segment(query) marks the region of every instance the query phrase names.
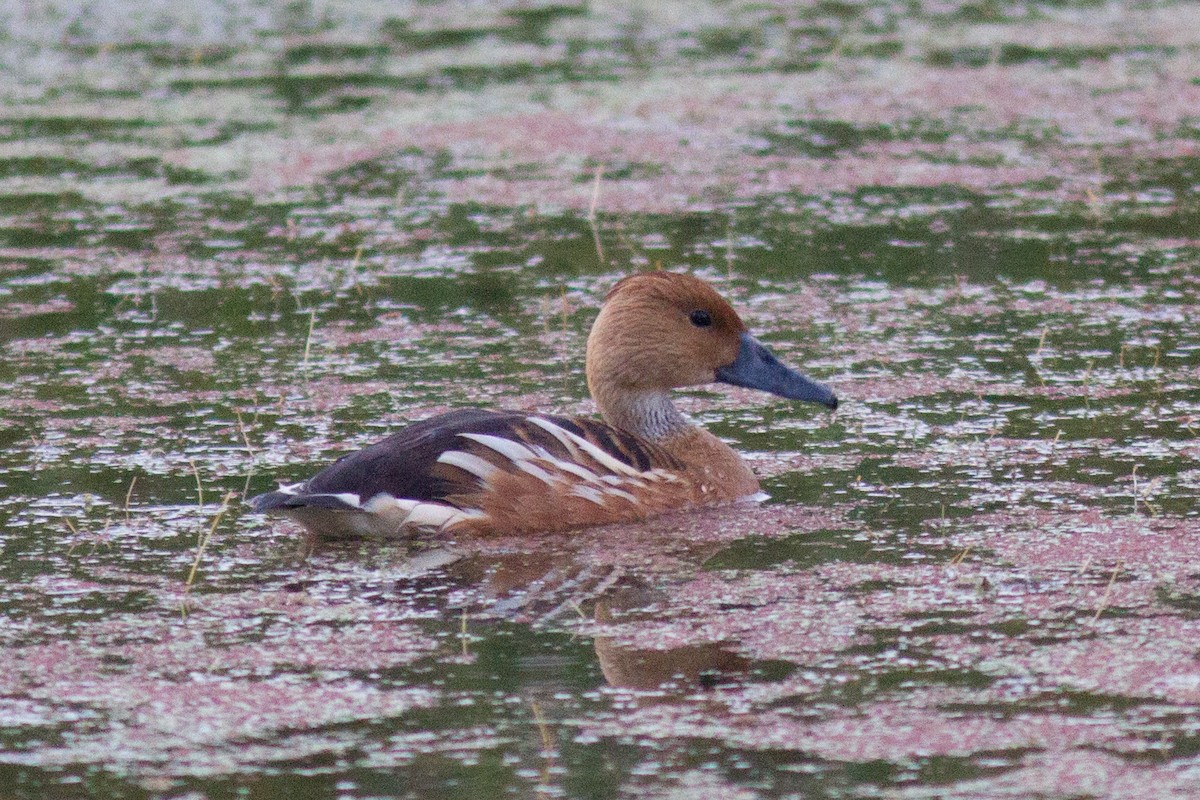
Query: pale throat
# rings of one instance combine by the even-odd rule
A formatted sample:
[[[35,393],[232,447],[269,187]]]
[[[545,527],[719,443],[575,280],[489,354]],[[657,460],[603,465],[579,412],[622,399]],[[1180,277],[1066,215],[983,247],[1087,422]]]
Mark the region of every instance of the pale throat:
[[[601,414],[608,423],[648,440],[660,441],[695,427],[674,405],[667,390],[647,390],[635,392],[631,391],[596,398]]]

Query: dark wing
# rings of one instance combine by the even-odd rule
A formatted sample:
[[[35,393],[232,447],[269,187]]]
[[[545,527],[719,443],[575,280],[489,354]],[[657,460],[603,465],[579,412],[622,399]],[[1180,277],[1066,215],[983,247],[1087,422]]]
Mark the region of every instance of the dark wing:
[[[560,434],[563,430],[589,443],[631,469],[641,472],[655,468],[678,469],[680,463],[658,446],[601,422],[588,419],[464,408],[419,422],[373,445],[343,457],[305,483],[255,497],[251,502],[255,511],[304,507],[346,508],[381,494],[410,500],[442,502],[478,488],[473,476],[463,471],[449,468],[438,460],[447,453],[480,451],[474,436],[492,437],[532,447],[554,459],[575,462],[581,457],[579,448]],[[496,467],[506,467],[498,452],[484,448]],[[348,504],[339,495],[353,495],[356,501]]]

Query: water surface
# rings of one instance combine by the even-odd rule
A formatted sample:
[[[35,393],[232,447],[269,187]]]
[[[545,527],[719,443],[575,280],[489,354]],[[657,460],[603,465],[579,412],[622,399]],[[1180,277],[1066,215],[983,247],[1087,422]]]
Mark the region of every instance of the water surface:
[[[0,726],[0,783],[15,797],[1122,797],[1188,797],[1200,792],[1200,561],[1196,554],[1200,396],[1198,12],[1192,3],[723,4],[591,5],[415,3],[154,5],[103,2],[30,6],[0,16]],[[781,357],[835,387],[844,404],[835,415],[736,388],[680,392],[680,407],[748,455],[771,501],[628,526],[517,540],[318,544],[246,512],[242,498],[294,479],[411,421],[466,404],[592,414],[581,369],[585,333],[605,292],[622,274],[662,266],[712,279]]]

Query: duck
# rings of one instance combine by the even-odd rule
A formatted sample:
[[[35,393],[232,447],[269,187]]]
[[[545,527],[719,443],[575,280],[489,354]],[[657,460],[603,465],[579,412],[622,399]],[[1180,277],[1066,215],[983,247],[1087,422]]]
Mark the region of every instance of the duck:
[[[602,419],[466,407],[419,421],[363,449],[344,456],[306,480],[251,498],[252,511],[289,518],[315,537],[393,538],[428,533],[511,535],[556,532],[607,524],[637,522],[670,512],[732,502],[759,494],[759,480],[734,448],[683,415],[671,400],[672,389],[718,383],[755,389],[795,401],[816,403],[836,411],[839,401],[831,389],[785,364],[750,332],[733,307],[708,282],[687,273],[656,271],[622,277],[607,293],[586,342],[585,370],[588,388]]]

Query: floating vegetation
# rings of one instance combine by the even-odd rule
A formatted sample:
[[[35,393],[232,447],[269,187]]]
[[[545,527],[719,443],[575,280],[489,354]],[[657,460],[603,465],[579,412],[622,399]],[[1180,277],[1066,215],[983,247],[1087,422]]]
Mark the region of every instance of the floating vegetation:
[[[337,794],[341,796],[1188,797],[1200,792],[1193,754],[1200,721],[1200,521],[1200,306],[1195,3],[1048,2],[615,4],[503,3],[212,4],[149,12],[109,0],[72,15],[39,6],[0,19],[0,489],[0,784],[18,797]],[[581,359],[598,302],[622,273],[659,268],[693,270],[718,283],[775,351],[836,388],[844,403],[833,418],[732,387],[680,393],[680,406],[747,455],[771,500],[628,526],[517,540],[312,543],[246,512],[241,500],[435,413],[470,404],[590,414]]]

